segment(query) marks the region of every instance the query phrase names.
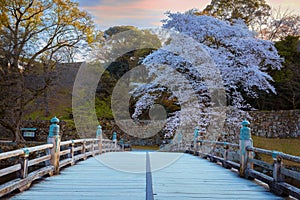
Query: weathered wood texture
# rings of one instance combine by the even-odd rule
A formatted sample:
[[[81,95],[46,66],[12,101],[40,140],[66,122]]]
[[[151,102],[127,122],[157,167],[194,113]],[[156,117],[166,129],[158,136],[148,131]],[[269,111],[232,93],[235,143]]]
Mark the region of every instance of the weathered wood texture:
[[[233,168],[240,171],[240,176],[250,179],[257,179],[269,185],[270,190],[274,193],[283,196],[292,196],[300,200],[300,189],[296,187],[285,182],[284,179],[285,176],[295,180],[300,180],[300,173],[294,169],[286,169],[284,165],[284,160],[288,160],[293,162],[300,163],[300,157],[295,156],[283,153],[254,147],[253,148],[251,140],[250,143],[241,145],[239,149],[239,154],[244,153],[244,156],[239,156],[240,160],[238,161],[230,160],[229,155],[228,157],[230,148],[234,148],[238,145],[224,142],[209,141],[203,140],[199,140],[200,146],[197,150],[196,148],[186,149],[188,153],[201,156],[202,158],[209,159],[211,162],[220,163],[227,169]],[[258,153],[267,155],[273,157],[274,163],[270,164],[264,161],[252,158],[254,153]],[[253,165],[261,167],[266,170],[272,172],[273,176],[268,176],[264,174],[253,169]],[[219,147],[217,152],[215,152],[217,146]],[[244,151],[240,150],[244,148]]]
[[[104,151],[100,151],[98,147],[103,145],[97,143],[101,140],[95,138],[65,141],[60,143],[60,138],[59,137],[55,138],[48,138],[52,144],[48,144],[6,152],[0,154],[0,160],[7,159],[13,157],[19,157],[19,163],[12,166],[9,166],[0,170],[0,178],[6,175],[18,172],[18,178],[10,181],[4,184],[0,185],[0,197],[1,197],[17,189],[24,190],[30,187],[32,181],[43,176],[48,174],[51,175],[59,173],[59,169],[68,165],[74,165],[76,161],[83,159],[84,160],[88,157],[101,153],[109,151],[118,151],[122,149],[120,147],[115,145],[113,141],[109,140],[103,140],[103,143],[109,145]],[[49,166],[43,170],[39,169],[34,171],[29,174],[29,167],[40,164],[44,166]],[[35,152],[39,152],[43,151],[42,156],[29,160],[29,154]],[[60,150],[61,148],[65,148],[65,150]],[[47,154],[48,155],[44,155],[46,150]],[[74,149],[74,144],[76,146]]]
[[[126,161],[126,155],[124,159],[124,153],[112,153],[102,154],[103,159],[99,159],[100,156],[92,157],[83,162],[80,162],[73,166],[62,170],[61,171],[59,176],[55,176],[49,177],[38,183],[33,185],[29,190],[11,197],[11,199],[18,199],[27,200],[41,199],[45,200],[50,199],[95,199],[112,200],[119,199],[138,200],[145,199],[145,193],[146,177],[144,173],[133,173],[123,172],[113,169],[114,165],[133,166],[135,159],[142,162],[141,168],[145,168],[145,155],[141,155],[137,157],[132,157]],[[108,166],[104,165],[102,161],[107,161]],[[112,156],[114,154],[117,156]]]
[[[278,197],[267,191],[264,187],[260,186],[254,182],[239,177],[238,174],[229,170],[225,170],[220,166],[199,158],[184,154],[175,163],[161,170],[152,173],[154,191],[156,200],[169,199],[177,200],[186,199],[273,199],[283,199]],[[151,161],[155,155],[155,157],[159,157],[158,155],[150,154]]]
[[[138,200],[145,199],[146,195],[146,152],[133,153],[129,152],[114,152],[92,157],[83,162],[81,162],[72,167],[63,169],[60,175],[49,177],[32,186],[29,190],[11,197],[11,199],[19,200],[50,199],[95,199],[112,200],[119,199]],[[253,182],[239,177],[238,174],[229,170],[225,170],[220,166],[187,154],[150,152],[150,159],[152,178],[154,199],[159,200],[174,199],[172,200],[199,199],[270,199],[274,200],[282,198],[276,196],[269,192],[263,187]],[[127,173],[130,171],[135,173]]]

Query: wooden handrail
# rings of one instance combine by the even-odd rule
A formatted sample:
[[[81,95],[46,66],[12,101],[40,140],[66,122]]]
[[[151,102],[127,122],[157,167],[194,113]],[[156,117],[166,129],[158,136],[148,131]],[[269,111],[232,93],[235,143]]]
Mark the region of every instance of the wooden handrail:
[[[0,153],[0,160],[1,160],[13,157],[19,156],[24,154],[24,151],[22,149],[18,149],[18,150],[9,151],[9,152]]]
[[[34,152],[43,150],[53,148],[53,144],[46,144],[37,146],[33,147],[25,148],[23,149],[28,149],[29,153],[33,153]]]
[[[300,172],[292,169],[287,169],[283,164],[284,160],[293,161],[291,162],[300,163],[300,157],[284,153],[251,146],[246,146],[245,149],[248,153],[245,153],[248,155],[252,152],[258,153],[266,155],[273,157],[274,163],[272,164],[250,157],[246,158],[245,178],[255,178],[268,184],[271,191],[276,194],[283,196],[291,195],[296,198],[300,199],[300,188],[298,188],[285,182],[283,177],[286,176],[292,179],[300,181]],[[229,147],[238,147],[241,145],[237,144],[217,141],[197,140],[197,143],[200,143],[200,147],[196,147],[190,148],[187,152],[200,156],[204,158],[208,159],[213,162],[219,162],[226,168],[234,168],[241,171],[241,165],[240,160],[238,163],[230,159],[228,155]],[[223,149],[223,157],[214,154],[216,153],[213,151],[206,153],[201,152],[201,148],[208,145],[211,146],[211,145],[218,146],[218,149]],[[269,176],[261,172],[257,171],[253,168],[253,165],[259,166],[268,171],[272,171],[272,176]],[[237,153],[240,155],[240,148]]]
[[[239,144],[232,143],[226,142],[215,141],[203,140],[197,140],[197,143],[208,143],[213,144],[226,146],[226,145],[234,147],[239,147]]]
[[[267,155],[271,156],[277,151],[263,149],[261,148],[251,147],[247,147],[247,150],[250,151],[251,151],[264,154]],[[295,162],[300,163],[300,157],[298,156],[296,156],[288,154],[282,152],[278,152],[281,158],[283,158],[283,159]]]
[[[0,186],[0,198],[18,188],[26,189],[30,186],[31,182],[40,177],[48,174],[53,175],[56,169],[59,169],[68,165],[74,165],[78,161],[82,159],[85,160],[88,156],[92,156],[94,155],[112,151],[120,151],[121,149],[114,141],[107,139],[92,138],[83,139],[71,140],[61,142],[56,139],[55,142],[59,144],[60,149],[53,143],[20,149],[2,153],[0,153],[0,160],[8,159],[14,157],[18,157],[19,163],[0,169],[0,177],[16,172],[19,174],[17,178],[1,185]],[[57,161],[58,166],[54,166],[50,161],[55,156],[50,153],[53,148],[57,148],[58,152],[57,152],[59,160]],[[29,155],[33,153],[39,151],[45,151],[46,155],[29,159]],[[42,168],[35,170],[28,175],[28,167],[35,165],[41,165]],[[67,149],[59,150],[62,148],[67,148]],[[99,145],[100,140],[102,144]]]

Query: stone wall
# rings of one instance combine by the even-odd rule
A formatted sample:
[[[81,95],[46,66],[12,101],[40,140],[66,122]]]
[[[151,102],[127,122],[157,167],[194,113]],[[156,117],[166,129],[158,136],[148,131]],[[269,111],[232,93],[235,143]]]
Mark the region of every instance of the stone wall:
[[[249,112],[250,116],[253,118],[249,121],[251,121],[251,126],[253,136],[254,135],[272,138],[272,137],[287,138],[291,137],[292,138],[300,137],[300,110],[287,110],[285,111],[253,111]]]

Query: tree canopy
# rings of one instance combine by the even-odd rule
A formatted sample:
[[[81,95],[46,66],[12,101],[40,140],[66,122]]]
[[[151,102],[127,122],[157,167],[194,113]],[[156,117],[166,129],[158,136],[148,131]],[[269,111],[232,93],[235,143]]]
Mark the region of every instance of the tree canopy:
[[[88,42],[91,42],[93,38],[93,23],[90,16],[86,12],[82,11],[78,8],[78,3],[73,2],[70,0],[44,0],[40,1],[32,0],[14,0],[10,1],[1,1],[0,6],[0,31],[1,37],[0,41],[1,45],[0,53],[8,63],[17,68],[19,62],[26,62],[29,64],[33,64],[33,62],[43,54],[58,50],[64,47],[73,47],[81,41],[84,40]]]
[[[1,98],[1,110],[0,112],[2,116],[0,120],[1,125],[14,133],[16,142],[22,140],[20,133],[20,128],[26,106],[43,93],[48,86],[49,79],[44,77],[49,76],[47,67],[55,61],[61,58],[61,51],[65,48],[75,48],[80,45],[87,44],[93,41],[94,24],[91,18],[86,12],[82,11],[78,8],[78,4],[70,0],[10,0],[10,1],[0,1],[0,60],[1,58],[0,74]],[[35,76],[36,82],[27,81],[34,79]]]
[[[241,19],[248,25],[257,18],[261,19],[265,17],[270,16],[271,7],[267,4],[265,0],[212,0],[210,4],[206,6],[206,7],[202,12],[201,14],[211,15],[219,19],[224,20],[232,21],[240,18]]]
[[[135,96],[139,98],[136,105],[136,110],[132,117],[137,117],[144,111],[152,107],[160,97],[159,93],[168,90],[172,93],[171,88],[179,88],[169,99],[171,102],[176,97],[181,109],[169,114],[168,123],[167,128],[171,128],[170,133],[176,129],[181,120],[195,121],[201,127],[207,128],[208,123],[213,123],[207,115],[212,113],[211,109],[215,106],[226,106],[226,96],[228,105],[241,109],[249,108],[249,106],[245,101],[245,96],[257,97],[257,90],[275,92],[274,88],[271,84],[272,80],[271,76],[267,73],[268,69],[280,69],[282,60],[279,56],[273,43],[256,38],[254,33],[248,29],[246,25],[241,21],[233,23],[222,21],[210,16],[197,16],[192,13],[168,13],[168,19],[164,21],[163,28],[177,31],[185,37],[176,36],[175,38],[170,37],[163,47],[149,55],[144,59],[143,63],[149,72],[147,76],[151,77],[155,75],[153,81],[139,86],[134,92]],[[225,105],[222,101],[222,88],[225,88],[226,95],[225,100]],[[197,101],[189,101],[191,96],[195,97]],[[186,109],[182,109],[182,105],[189,105]],[[199,102],[193,106],[188,104]],[[190,89],[183,86],[189,85]],[[181,76],[176,73],[180,72]]]
[[[267,94],[263,92],[259,94],[259,99],[249,100],[255,108],[262,110],[279,110],[300,109],[300,47],[300,42],[299,37],[295,36],[288,36],[282,40],[275,43],[276,48],[278,49],[279,53],[284,59],[283,68],[280,70],[272,70],[268,73],[273,77],[274,81],[274,86],[276,89],[277,94]]]

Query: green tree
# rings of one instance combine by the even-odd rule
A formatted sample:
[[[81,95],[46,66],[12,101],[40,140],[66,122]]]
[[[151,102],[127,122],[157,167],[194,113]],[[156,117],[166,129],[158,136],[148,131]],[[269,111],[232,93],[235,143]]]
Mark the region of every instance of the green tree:
[[[300,42],[299,40],[300,36],[287,36],[281,41],[276,42],[275,45],[278,50],[280,55],[285,58],[284,68],[280,71],[276,71],[271,73],[276,83],[275,87],[277,88],[278,98],[281,99],[283,108],[292,109],[300,108]]]
[[[261,19],[266,17],[270,15],[271,8],[270,7],[266,2],[265,0],[212,0],[210,4],[206,6],[206,7],[200,14],[210,15],[214,16],[219,19],[223,20],[227,20],[231,21],[239,18],[243,20],[248,25],[257,18]]]
[[[296,109],[300,109],[300,45],[299,36],[287,36],[282,40],[275,43],[276,49],[277,47],[279,54],[286,60],[283,64],[283,68],[280,70],[270,71],[270,75],[274,78],[274,86],[276,89],[277,94],[273,94],[261,93],[258,99],[249,101],[252,102],[253,106],[259,109],[266,110],[281,110]]]
[[[92,60],[97,61],[101,60],[106,62],[103,66],[107,66],[105,71],[100,79],[98,87],[96,97],[100,100],[96,102],[96,109],[101,110],[101,108],[110,107],[110,99],[113,90],[115,86],[118,81],[125,73],[138,66],[141,60],[151,53],[155,49],[161,48],[161,43],[157,36],[152,33],[148,30],[141,30],[133,26],[115,26],[108,29],[103,33],[104,41],[99,42],[97,47],[96,45],[92,54]],[[142,79],[145,76],[146,72],[140,75]],[[98,117],[103,117],[98,111]],[[105,50],[107,46],[109,50],[107,53]],[[104,107],[104,102],[108,103]],[[99,109],[97,107],[99,105]],[[147,48],[152,47],[154,48]],[[128,82],[129,85],[129,79]]]
[[[20,133],[20,128],[26,107],[38,96],[43,93],[47,85],[43,76],[46,76],[43,70],[41,63],[52,59],[60,56],[59,51],[65,48],[72,48],[84,43],[87,44],[93,42],[93,34],[94,26],[90,16],[86,12],[82,11],[78,8],[78,4],[70,0],[10,0],[10,1],[0,1],[0,51],[1,67],[0,74],[1,98],[2,96],[0,112],[1,115],[0,124],[14,134],[14,141],[22,141],[23,139]],[[33,75],[41,77],[41,79],[36,79],[34,83],[27,80],[32,80]]]

